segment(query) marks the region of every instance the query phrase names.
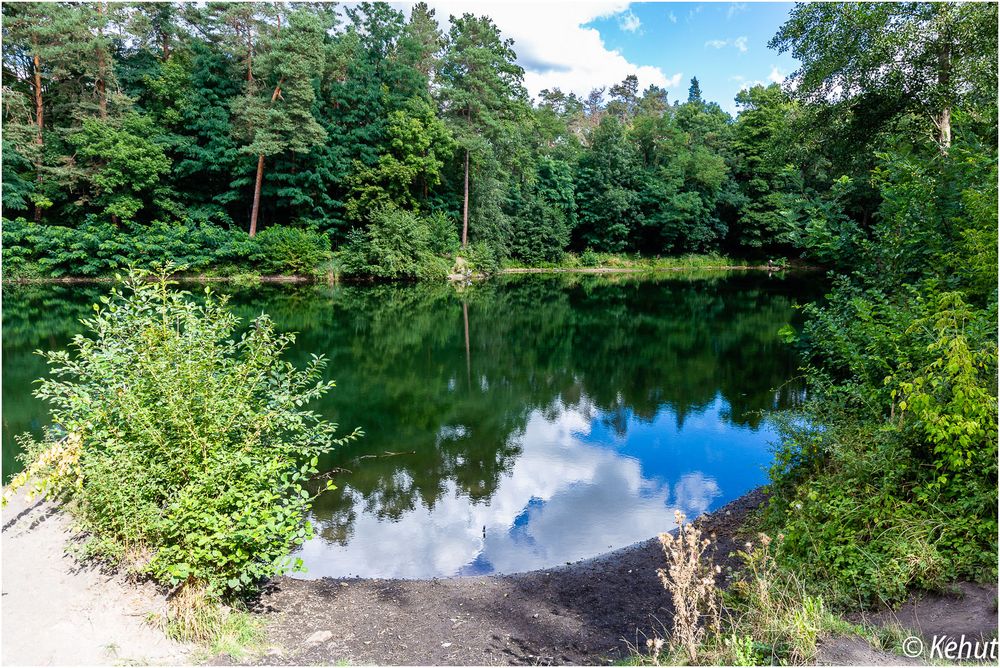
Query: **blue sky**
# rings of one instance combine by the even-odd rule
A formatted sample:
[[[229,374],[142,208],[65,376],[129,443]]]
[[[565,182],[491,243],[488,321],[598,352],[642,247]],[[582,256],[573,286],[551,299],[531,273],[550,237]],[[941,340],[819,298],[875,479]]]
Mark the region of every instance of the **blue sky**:
[[[798,66],[789,53],[779,54],[766,46],[787,16],[792,3],[727,3],[633,3],[623,12],[595,20],[585,26],[598,30],[607,49],[620,52],[631,63],[657,67],[669,76],[682,73],[682,86],[672,91],[671,99],[686,99],[688,80],[697,75],[705,98],[716,102],[729,111],[735,111],[733,99],[742,86],[755,83],[780,82]]]
[[[627,74],[636,73],[643,88],[653,83],[667,88],[670,99],[686,99],[690,77],[698,76],[704,96],[733,114],[737,108],[732,98],[747,84],[780,81],[797,67],[789,54],[780,55],[765,46],[789,14],[792,3],[719,2],[687,3],[654,2],[643,3],[614,0],[541,0],[534,2],[493,0],[441,0],[429,2],[446,30],[449,14],[468,12],[490,15],[507,38],[513,38],[529,93],[536,96],[541,89],[556,87],[585,96],[592,88],[619,83]]]

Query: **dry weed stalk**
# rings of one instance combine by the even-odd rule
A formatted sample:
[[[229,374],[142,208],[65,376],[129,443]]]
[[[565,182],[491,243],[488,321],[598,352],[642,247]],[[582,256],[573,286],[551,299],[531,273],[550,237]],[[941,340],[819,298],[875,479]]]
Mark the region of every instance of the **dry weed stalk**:
[[[722,570],[712,564],[711,556],[706,554],[712,542],[702,536],[701,529],[686,523],[686,517],[681,511],[675,511],[675,519],[677,526],[677,536],[667,533],[660,534],[659,538],[667,560],[667,568],[657,570],[664,587],[671,594],[674,608],[673,627],[671,641],[672,649],[683,648],[692,663],[697,661],[698,649],[707,628],[717,634],[721,627],[721,612],[715,576]]]

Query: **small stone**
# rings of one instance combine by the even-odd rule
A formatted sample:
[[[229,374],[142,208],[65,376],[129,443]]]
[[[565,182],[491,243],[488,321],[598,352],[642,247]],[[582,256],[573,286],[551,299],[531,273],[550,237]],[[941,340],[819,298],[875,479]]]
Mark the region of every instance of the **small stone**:
[[[447,642],[441,644],[441,647],[446,648],[447,648],[453,645],[451,644],[453,643]]]
[[[538,618],[540,614],[536,613],[534,615],[533,613],[533,618]]]
[[[333,634],[332,632],[328,630],[313,632],[305,641],[305,643],[310,644],[315,644],[324,642],[332,638]]]
[[[281,656],[283,652],[280,647],[272,647],[267,650],[266,654],[269,656]]]

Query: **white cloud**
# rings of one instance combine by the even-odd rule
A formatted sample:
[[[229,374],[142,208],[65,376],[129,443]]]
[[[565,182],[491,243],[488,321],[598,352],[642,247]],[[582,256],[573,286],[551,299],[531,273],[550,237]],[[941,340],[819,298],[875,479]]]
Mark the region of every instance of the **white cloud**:
[[[747,10],[747,3],[731,3],[727,11],[727,20],[732,19],[736,15],[741,13]]]
[[[677,18],[676,14],[672,11],[668,13],[668,19],[672,24],[676,24],[678,19]]]
[[[706,41],[704,45],[707,49],[709,47],[717,49],[721,49],[731,45],[741,53],[746,53],[748,49],[748,37],[744,36],[741,36],[733,39],[714,39]]]
[[[670,79],[660,67],[631,62],[618,51],[607,48],[597,29],[585,26],[596,19],[617,18],[623,30],[640,29],[641,23],[629,9],[631,3],[623,0],[602,0],[595,2],[544,2],[528,5],[516,2],[508,3],[497,0],[490,2],[476,2],[470,7],[468,3],[446,2],[431,2],[440,24],[447,31],[449,14],[460,14],[466,10],[490,16],[505,37],[513,38],[519,64],[525,69],[525,85],[531,95],[536,96],[542,89],[559,87],[565,93],[573,92],[585,96],[592,89],[617,84],[630,74],[636,74],[641,90],[652,84],[667,88]]]
[[[683,73],[677,72],[667,79],[664,88],[675,88],[679,86],[681,82],[683,77]]]
[[[770,82],[781,84],[785,81],[786,75],[781,72],[776,66],[772,66],[771,71],[767,78]]]
[[[618,21],[618,25],[620,29],[626,32],[635,33],[641,28],[641,21],[630,9],[619,16]]]

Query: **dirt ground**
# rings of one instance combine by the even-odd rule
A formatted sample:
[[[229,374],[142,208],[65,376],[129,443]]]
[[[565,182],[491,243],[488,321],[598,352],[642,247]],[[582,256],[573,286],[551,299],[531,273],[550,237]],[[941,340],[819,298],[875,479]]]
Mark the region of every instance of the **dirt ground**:
[[[655,572],[665,563],[659,541],[652,540],[572,565],[521,574],[424,580],[313,580],[277,579],[259,603],[266,621],[271,649],[259,662],[281,664],[482,665],[507,664],[606,664],[629,655],[628,643],[644,646],[646,636],[662,635],[671,615],[671,603]],[[725,567],[736,544],[731,537],[749,511],[757,507],[765,497],[758,491],[738,500],[710,516],[705,523],[706,530],[719,536],[716,562]]]
[[[823,639],[820,644],[816,663],[822,665],[925,665],[929,663],[941,663],[941,657],[931,655],[936,638],[944,638],[943,643],[953,640],[961,642],[962,638],[987,642],[998,636],[997,586],[960,582],[944,592],[923,592],[913,594],[908,601],[897,610],[885,609],[865,614],[850,615],[851,621],[868,623],[877,626],[897,626],[921,640],[917,648],[922,650],[920,658],[903,656],[876,651],[865,641],[856,637],[839,637]],[[988,663],[998,665],[995,655]]]
[[[68,665],[181,664],[187,662],[188,648],[167,639],[160,630],[146,623],[147,613],[163,613],[166,601],[151,586],[141,586],[120,576],[106,574],[96,567],[84,566],[64,551],[71,538],[69,517],[49,502],[26,503],[23,494],[18,494],[2,512],[2,665]]]

